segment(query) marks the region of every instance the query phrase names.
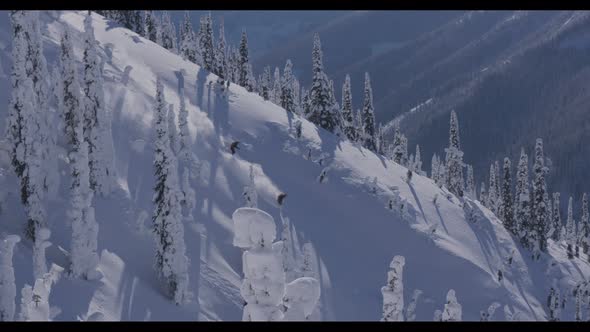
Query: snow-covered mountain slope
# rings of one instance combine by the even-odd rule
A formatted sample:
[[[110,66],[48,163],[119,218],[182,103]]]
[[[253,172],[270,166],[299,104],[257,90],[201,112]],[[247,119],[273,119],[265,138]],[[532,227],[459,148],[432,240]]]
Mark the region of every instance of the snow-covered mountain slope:
[[[416,310],[416,320],[432,320],[435,309],[442,309],[448,289],[454,289],[463,309],[463,320],[479,320],[481,311],[495,301],[519,313],[516,320],[543,320],[547,318],[545,302],[553,278],[558,279],[563,294],[590,273],[586,255],[568,261],[564,248],[550,242],[549,254],[536,262],[531,262],[529,252],[519,247],[494,215],[477,202],[466,201],[473,209],[476,221],[469,221],[459,200],[436,186],[430,179],[415,174],[409,184],[405,182],[406,169],[369,151],[342,140],[302,119],[302,138],[296,139],[293,124],[298,117],[234,84],[225,93],[215,84],[216,77],[147,40],[94,14],[93,26],[105,61],[105,98],[112,115],[118,190],[108,198],[95,198],[96,218],[99,225],[100,268],[104,278],[94,281],[71,280],[63,277],[52,288],[49,303],[62,309],[56,320],[96,319],[113,320],[241,320],[243,302],[239,293],[241,278],[241,250],[233,246],[232,212],[243,205],[242,192],[249,179],[249,166],[255,166],[259,207],[274,217],[280,232],[281,215],[289,218],[296,230],[297,243],[311,242],[317,255],[316,268],[321,285],[320,318],[324,320],[380,320],[382,307],[381,287],[386,283],[389,264],[394,255],[405,255],[404,279],[405,302],[409,303],[414,288],[424,291]],[[194,152],[202,163],[200,179],[196,187],[197,205],[193,220],[185,221],[185,240],[190,261],[190,286],[196,300],[180,308],[162,295],[152,266],[154,261],[154,242],[149,228],[152,214],[153,160],[151,125],[156,76],[161,77],[167,102],[179,105],[178,88],[185,88]],[[49,262],[66,267],[70,236],[65,213],[68,197],[68,166],[62,161],[62,186],[58,195],[52,198],[48,210],[52,244],[47,253]],[[46,12],[41,15],[45,52],[49,64],[56,63],[59,37],[63,28],[72,29],[76,55],[80,61],[84,12]],[[3,159],[3,202],[0,217],[0,233],[20,233],[24,218],[13,174]],[[18,290],[32,282],[31,244],[21,240],[16,246],[14,260]],[[10,67],[9,15],[2,13],[0,19],[2,66],[6,75]],[[387,204],[397,190],[405,207],[403,212],[388,210]],[[8,76],[3,75],[0,84],[3,98],[9,94]],[[573,320],[573,305],[566,305],[562,319]],[[281,191],[288,195],[281,210],[275,200]],[[240,141],[240,150],[233,156],[228,147],[234,141]],[[328,181],[319,184],[317,178],[326,168]],[[0,111],[0,126],[4,123],[6,112],[4,107]],[[504,320],[502,309],[491,320]],[[378,189],[373,192],[372,183],[376,176]],[[499,269],[504,279],[498,281]]]

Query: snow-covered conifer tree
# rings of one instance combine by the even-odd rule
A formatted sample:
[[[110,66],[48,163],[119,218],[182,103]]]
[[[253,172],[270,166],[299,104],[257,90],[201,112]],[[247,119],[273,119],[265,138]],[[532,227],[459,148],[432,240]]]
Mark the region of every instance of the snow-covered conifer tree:
[[[97,41],[95,40],[91,17],[88,15],[84,21],[84,46],[83,61],[84,65],[83,76],[83,97],[82,104],[84,108],[83,114],[84,122],[84,139],[88,146],[88,154],[90,174],[90,186],[95,192],[104,196],[110,193],[114,184],[114,151],[111,124],[111,120],[106,108],[104,98],[103,80],[102,69],[97,51]]]
[[[271,85],[270,68],[271,67],[267,66],[265,67],[264,68],[262,78],[260,84],[261,91],[261,95],[265,101],[271,99]]]
[[[420,147],[417,143],[416,148],[416,149],[414,157],[414,166],[413,168],[415,172],[421,175],[422,175],[426,174],[422,171],[422,164]]]
[[[69,134],[69,154],[72,183],[70,187],[70,206],[67,214],[72,226],[72,237],[70,257],[71,261],[70,271],[74,277],[87,279],[93,277],[95,269],[98,264],[97,244],[98,230],[98,225],[95,220],[94,211],[92,205],[93,193],[90,186],[89,145],[85,139],[84,130],[85,126],[90,120],[94,120],[92,116],[85,117],[85,106],[81,95],[71,41],[66,29],[62,38],[61,64],[63,84],[63,103],[67,129]],[[89,129],[95,127],[91,125]]]
[[[180,103],[180,107],[178,115],[179,138],[178,151],[178,157],[181,163],[188,163],[190,159],[191,139],[188,127],[188,111],[186,107],[186,103],[184,93],[184,88],[181,88],[179,94]]]
[[[177,44],[177,34],[175,25],[172,21],[168,11],[163,11],[162,15],[161,24],[161,32],[162,46],[167,49],[174,53],[178,53]]]
[[[528,157],[523,148],[521,152],[517,172],[517,176],[515,198],[515,222],[519,229],[519,237],[523,245],[527,248],[532,248],[532,240],[531,236],[533,229],[531,214],[531,198],[529,189],[528,166]]]
[[[224,28],[223,19],[219,26],[219,39],[217,45],[215,49],[215,68],[214,72],[219,78],[218,82],[221,85],[225,84],[225,80],[228,79],[227,70],[227,65],[226,52],[227,54],[226,45]]]
[[[204,68],[209,71],[214,71],[215,63],[215,52],[214,48],[213,27],[211,13],[209,12],[208,14],[202,17],[200,21],[199,40],[199,47],[201,52],[202,64]]]
[[[182,58],[191,62],[196,63],[197,61],[196,37],[191,22],[189,12],[185,10],[184,18],[181,26],[180,33],[180,40],[179,51]]]
[[[482,181],[480,185],[480,190],[479,199],[482,204],[482,205],[487,206],[487,194],[484,181],[483,183]]]
[[[274,72],[273,77],[272,88],[271,97],[271,101],[277,105],[281,104],[280,96],[281,98],[281,84],[280,69],[276,66]]]
[[[439,160],[437,154],[435,154],[437,153],[433,154],[431,161],[431,179],[436,183],[438,182],[439,174],[438,175],[439,167]]]
[[[462,306],[458,302],[454,290],[450,289],[447,294],[446,300],[447,300],[442,313],[442,321],[462,321]]]
[[[331,95],[329,81],[324,71],[323,64],[323,57],[319,35],[314,33],[314,39],[312,55],[312,85],[309,92],[310,114],[307,116],[310,121],[331,132],[335,132],[338,124],[337,115],[331,101]]]
[[[543,140],[539,138],[536,140],[535,153],[535,162],[533,166],[534,181],[533,182],[533,214],[534,245],[533,250],[534,254],[538,259],[539,251],[546,251],[546,233],[545,231],[547,222],[548,210],[547,204],[545,196],[547,192],[545,177],[547,170],[544,164],[543,145]]]
[[[501,219],[505,228],[513,234],[517,234],[518,229],[516,223],[514,219],[514,211],[512,195],[511,163],[509,159],[505,157],[503,168],[502,193],[501,197],[502,199],[502,214]]]
[[[157,43],[158,39],[158,22],[157,17],[155,12],[150,10],[145,10],[144,13],[144,28],[145,30],[143,36],[153,42]]]
[[[439,163],[438,180],[437,184],[441,189],[445,184],[446,175],[447,171],[445,165],[445,164],[441,159]]]
[[[5,321],[10,321],[14,320],[15,308],[16,287],[13,264],[13,253],[16,243],[20,242],[20,237],[16,235],[8,235],[0,239],[0,322]]]
[[[403,151],[402,142],[402,136],[403,136],[400,131],[400,125],[399,121],[395,121],[394,124],[394,135],[392,145],[392,160],[398,164],[402,164]],[[437,157],[437,163],[439,163],[438,156]]]
[[[551,237],[554,241],[558,241],[561,240],[560,234],[561,232],[562,225],[560,207],[560,193],[556,192],[558,193],[553,193],[552,211],[552,224],[553,232],[551,236]]]
[[[27,217],[27,221],[25,229],[26,236],[34,241],[36,231],[45,225],[45,210],[43,204],[49,178],[49,173],[52,148],[51,136],[48,132],[49,111],[47,107],[48,91],[48,86],[45,81],[48,76],[42,51],[41,38],[37,18],[38,12],[18,11],[11,11],[10,15],[13,41],[12,54],[13,62],[11,78],[12,86],[12,93],[8,110],[6,130],[6,136],[11,147],[11,162],[19,181],[21,198]]]
[[[249,172],[249,182],[247,186],[245,186],[243,193],[245,207],[257,208],[257,191],[255,185],[255,175],[253,165],[250,165]]]
[[[248,84],[248,68],[249,62],[248,51],[247,36],[245,31],[242,31],[242,33],[239,48],[239,56],[237,65],[239,74],[237,83],[242,86],[246,87]]]
[[[566,226],[566,238],[565,238],[567,246],[567,250],[568,258],[572,259],[574,254],[573,249],[574,251],[575,239],[575,222],[573,216],[573,198],[570,196],[568,203],[568,208]]]
[[[356,132],[354,124],[354,116],[353,112],[351,88],[350,76],[347,73],[342,89],[342,96],[341,115],[343,120],[342,124],[342,128],[345,135],[349,140],[354,142],[356,139]]]
[[[156,182],[154,200],[155,207],[153,217],[154,232],[156,245],[156,260],[155,267],[159,278],[164,282],[166,294],[172,298],[177,305],[187,302],[190,298],[188,287],[188,269],[189,261],[185,253],[186,249],[184,241],[184,228],[182,223],[181,204],[181,195],[177,171],[177,158],[171,150],[168,131],[167,108],[161,80],[158,78],[156,82],[155,115],[154,123],[155,135],[155,145],[154,162]]]
[[[281,86],[280,106],[286,110],[290,112],[295,112],[295,102],[294,98],[293,85],[292,64],[290,59],[288,59],[285,66],[281,83],[280,88]]]
[[[463,153],[460,148],[459,130],[456,112],[452,110],[450,119],[449,142],[449,146],[446,150],[446,167],[447,171],[446,178],[446,185],[449,191],[462,198],[464,190],[463,167]]]
[[[471,165],[467,165],[467,172],[466,187],[465,191],[466,195],[467,196],[473,199],[477,199],[476,193],[474,176],[473,172],[473,168]]]
[[[383,127],[381,123],[380,122],[378,126],[377,137],[377,153],[383,155],[385,155],[386,147],[386,140],[385,140]],[[413,154],[412,157],[408,167],[413,170],[414,165]]]
[[[177,156],[179,149],[178,133],[176,121],[176,114],[174,110],[174,105],[169,103],[168,117],[167,115],[168,127],[168,132],[171,150]]]
[[[404,308],[403,291],[403,269],[405,262],[405,258],[402,256],[395,256],[390,264],[390,270],[388,273],[388,281],[387,285],[382,287],[381,291],[383,298],[383,312],[382,321],[404,321],[403,312]]]
[[[370,82],[369,74],[365,73],[364,99],[362,113],[363,141],[364,147],[372,151],[377,151],[376,140],[376,135],[375,120],[373,104],[372,90]]]
[[[497,214],[498,198],[499,194],[498,193],[499,188],[496,187],[496,174],[494,164],[491,164],[490,167],[489,179],[489,183],[487,197],[487,205],[486,205],[493,213]]]
[[[409,158],[408,151],[408,141],[406,136],[402,134],[401,137],[401,165],[408,167],[408,162]]]
[[[580,217],[579,230],[579,241],[582,247],[583,253],[588,254],[589,249],[590,245],[590,230],[589,217],[588,198],[587,193],[583,193],[582,200],[582,209]]]

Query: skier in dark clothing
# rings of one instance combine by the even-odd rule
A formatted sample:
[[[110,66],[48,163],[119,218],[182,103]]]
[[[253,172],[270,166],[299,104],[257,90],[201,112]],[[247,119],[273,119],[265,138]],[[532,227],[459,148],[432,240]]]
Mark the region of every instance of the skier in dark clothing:
[[[234,141],[230,146],[230,148],[232,155],[235,154],[236,150],[239,150],[238,144],[241,142],[237,141]]]
[[[277,201],[280,206],[282,206],[283,203],[285,198],[288,195],[284,193],[280,193],[278,196]]]

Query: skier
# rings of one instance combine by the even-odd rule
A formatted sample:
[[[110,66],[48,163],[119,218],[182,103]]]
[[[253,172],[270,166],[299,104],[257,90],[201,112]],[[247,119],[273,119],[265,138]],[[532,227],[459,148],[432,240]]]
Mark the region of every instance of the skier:
[[[283,204],[285,197],[288,195],[284,193],[280,193],[278,196],[277,201],[280,207]]]
[[[236,150],[239,150],[238,144],[241,142],[237,141],[234,141],[230,146],[230,148],[232,155],[235,154]]]

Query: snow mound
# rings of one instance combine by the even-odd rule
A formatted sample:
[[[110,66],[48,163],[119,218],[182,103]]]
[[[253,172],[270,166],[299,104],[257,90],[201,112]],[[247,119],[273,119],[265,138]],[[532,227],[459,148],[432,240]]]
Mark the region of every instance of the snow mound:
[[[232,218],[234,222],[234,236],[233,245],[242,248],[252,248],[268,246],[272,244],[276,237],[276,226],[274,220],[274,218],[264,211],[254,208],[239,208],[233,213]]]
[[[321,290],[319,281],[314,278],[308,277],[303,277],[296,279],[286,285],[285,304],[288,308],[286,318],[289,318],[295,315],[291,314],[298,309],[303,311],[304,317],[311,315],[320,298]]]

